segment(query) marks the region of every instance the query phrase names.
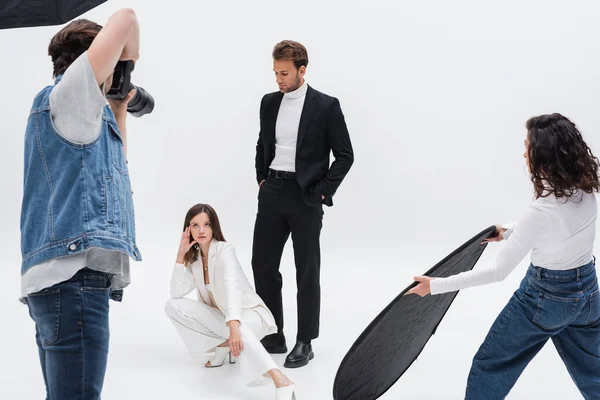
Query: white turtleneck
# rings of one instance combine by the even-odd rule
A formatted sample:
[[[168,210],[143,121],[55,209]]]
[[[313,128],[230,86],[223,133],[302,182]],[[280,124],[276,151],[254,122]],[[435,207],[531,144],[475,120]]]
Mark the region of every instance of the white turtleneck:
[[[281,102],[276,122],[276,131],[275,156],[270,166],[271,169],[282,171],[295,172],[296,145],[297,141],[299,124],[308,87],[306,81],[299,88],[292,92],[285,93]]]

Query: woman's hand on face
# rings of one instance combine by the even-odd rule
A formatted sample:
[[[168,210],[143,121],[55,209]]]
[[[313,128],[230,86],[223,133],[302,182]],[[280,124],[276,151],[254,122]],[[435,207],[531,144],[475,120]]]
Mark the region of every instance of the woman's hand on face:
[[[484,239],[481,243],[482,244],[493,242],[499,242],[503,240],[504,240],[503,233],[507,231],[508,230],[504,228],[499,225],[496,225],[496,236],[494,237]]]
[[[228,340],[231,353],[233,356],[238,357],[243,350],[243,346],[240,328],[240,322],[236,320],[234,321],[230,321],[229,324],[230,335]]]
[[[405,295],[416,294],[423,297],[431,293],[430,286],[430,281],[435,278],[432,278],[425,276],[414,276],[414,280],[419,283],[413,288],[408,291]]]
[[[190,229],[188,226],[183,232],[181,238],[177,258],[177,263],[182,264],[184,257],[188,252],[197,242],[195,240],[190,242]]]

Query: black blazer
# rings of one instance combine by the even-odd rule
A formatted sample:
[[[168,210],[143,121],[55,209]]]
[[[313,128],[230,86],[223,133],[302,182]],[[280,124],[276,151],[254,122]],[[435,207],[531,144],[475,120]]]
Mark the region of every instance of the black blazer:
[[[338,99],[327,95],[308,86],[298,131],[295,168],[296,172],[296,178],[302,190],[305,203],[316,206],[322,203],[328,206],[333,206],[332,198],[354,162],[353,149],[343,114]],[[278,112],[283,96],[282,92],[274,92],[264,96],[261,102],[260,111],[260,129],[255,158],[256,177],[258,183],[266,179],[270,165],[275,155],[275,129]],[[335,159],[330,167],[330,155],[332,151]],[[326,196],[323,200],[321,195]]]

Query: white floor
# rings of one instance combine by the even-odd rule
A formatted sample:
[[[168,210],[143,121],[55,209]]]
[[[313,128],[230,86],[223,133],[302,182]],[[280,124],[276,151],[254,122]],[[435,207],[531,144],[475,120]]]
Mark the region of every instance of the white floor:
[[[205,370],[202,360],[194,360],[188,356],[173,327],[164,315],[163,306],[168,297],[168,283],[171,271],[171,252],[150,248],[143,263],[134,267],[134,282],[126,291],[123,304],[111,302],[111,349],[103,396],[103,400],[122,399],[274,399],[274,387],[246,388],[236,380],[236,365]],[[411,282],[411,277],[428,269],[453,248],[440,245],[403,254],[381,254],[362,259],[327,252],[323,255],[321,335],[314,343],[315,358],[308,366],[297,369],[283,369],[297,384],[297,400],[332,399],[333,380],[340,362],[353,342],[376,315]],[[466,290],[460,293],[444,320],[420,357],[382,399],[462,399],[471,360],[494,318],[508,299],[524,273],[526,265],[522,264],[505,282],[491,286]],[[0,301],[4,322],[2,332],[3,352],[0,362],[0,399],[38,400],[45,396],[34,338],[34,329],[25,306],[18,302],[18,264],[3,262],[0,268],[10,273],[10,283],[0,293]],[[508,399],[576,399],[581,398],[552,345],[548,344],[525,371]],[[293,345],[295,334],[295,289],[291,251],[287,247],[283,262],[285,304],[286,308],[286,333],[289,347]],[[250,255],[238,247],[238,255],[248,273]],[[495,252],[488,249],[477,267],[483,267]],[[286,355],[275,355],[276,362],[282,366]],[[385,356],[379,361],[386,363]]]

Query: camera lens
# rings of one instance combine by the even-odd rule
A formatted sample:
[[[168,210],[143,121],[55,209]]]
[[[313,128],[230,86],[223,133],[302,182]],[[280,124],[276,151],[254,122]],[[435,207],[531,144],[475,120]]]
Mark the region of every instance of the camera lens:
[[[146,91],[142,87],[131,85],[131,89],[136,89],[136,92],[134,96],[128,103],[127,109],[130,114],[135,117],[140,117],[144,115],[152,112],[154,108],[154,100],[152,96]]]

